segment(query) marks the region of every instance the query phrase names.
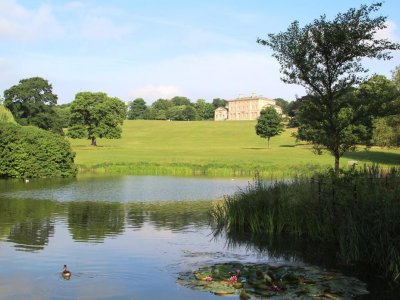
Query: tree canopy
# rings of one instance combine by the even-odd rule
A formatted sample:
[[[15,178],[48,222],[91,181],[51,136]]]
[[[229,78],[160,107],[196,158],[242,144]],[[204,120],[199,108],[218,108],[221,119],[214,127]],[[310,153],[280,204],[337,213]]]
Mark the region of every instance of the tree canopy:
[[[145,100],[142,98],[137,98],[133,101],[128,103],[128,110],[127,119],[132,120],[141,119],[145,119],[147,108]]]
[[[109,97],[106,93],[96,92],[81,92],[75,95],[75,99],[71,104],[70,112],[71,110],[70,125],[67,135],[72,138],[87,138],[91,140],[91,145],[95,146],[97,145],[96,138],[102,138],[115,139],[121,137],[122,130],[121,127],[126,116],[126,106],[124,102],[117,98]]]
[[[391,114],[387,116],[373,120],[373,136],[372,138],[374,145],[389,147],[400,147],[400,66],[397,66],[395,70],[392,73],[393,76],[390,82],[382,76],[377,80],[373,81],[374,85],[369,87],[367,86],[364,88],[373,93],[380,98],[382,93],[387,97],[391,97],[395,100],[385,107]],[[379,82],[384,82],[381,86],[385,87],[385,90],[376,86]]]
[[[282,79],[286,83],[303,85],[311,97],[302,105],[301,122],[310,129],[308,133],[309,141],[318,147],[322,146],[329,150],[335,157],[335,171],[338,175],[340,157],[357,143],[359,139],[354,137],[365,132],[358,132],[360,128],[348,120],[356,120],[353,107],[349,103],[355,98],[350,96],[349,90],[366,79],[364,75],[368,70],[361,65],[361,58],[391,59],[390,50],[400,50],[400,45],[384,39],[379,39],[376,33],[387,27],[385,16],[372,17],[371,15],[379,10],[382,4],[376,3],[371,5],[363,5],[358,9],[353,8],[344,13],[339,13],[332,21],[328,21],[324,15],[305,26],[301,28],[298,21],[293,22],[286,31],[276,34],[269,34],[267,39],[257,39],[258,43],[268,46],[273,50],[273,55],[278,61],[281,67]]]
[[[261,111],[255,127],[256,131],[256,134],[263,138],[266,138],[268,142],[268,149],[269,147],[269,142],[271,137],[278,135],[283,132],[284,128],[283,129],[282,119],[280,115],[276,111],[273,107],[267,107]]]
[[[4,106],[10,110],[18,124],[25,125],[32,125],[46,130],[50,130],[58,133],[62,133],[62,128],[57,115],[53,108],[57,103],[57,95],[53,94],[52,89],[52,85],[46,80],[40,77],[34,77],[20,80],[19,83],[4,91]]]

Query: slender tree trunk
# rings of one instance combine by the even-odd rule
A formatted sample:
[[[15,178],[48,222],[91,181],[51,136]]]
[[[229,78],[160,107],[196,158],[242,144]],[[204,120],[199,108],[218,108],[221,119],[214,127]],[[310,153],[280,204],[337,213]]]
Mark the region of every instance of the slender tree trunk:
[[[96,137],[92,137],[91,140],[91,146],[95,146],[96,148],[97,144]]]
[[[267,140],[268,150],[270,147],[269,146],[270,138],[268,136]]]
[[[334,154],[335,158],[335,167],[334,169],[336,177],[340,176],[339,175],[339,165],[340,157],[339,152],[337,149]]]

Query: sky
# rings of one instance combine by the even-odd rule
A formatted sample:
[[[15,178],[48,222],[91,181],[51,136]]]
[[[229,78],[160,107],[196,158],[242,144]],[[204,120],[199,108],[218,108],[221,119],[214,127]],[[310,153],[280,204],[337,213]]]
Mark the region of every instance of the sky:
[[[254,93],[270,98],[281,98],[291,101],[306,94],[302,86],[284,84],[280,79],[279,66],[270,49],[257,43],[257,38],[266,38],[269,33],[278,33],[286,30],[291,23],[297,19],[303,27],[324,14],[332,20],[337,13],[372,3],[368,1],[348,0],[323,1],[319,0],[192,0],[112,0],[86,0],[78,1],[56,0],[0,0],[0,94],[23,79],[38,76],[47,80],[52,84],[53,92],[58,95],[58,105],[73,101],[76,93],[83,91],[102,92],[127,102],[141,97],[149,104],[160,98],[171,98],[175,96],[186,96],[194,102],[201,98],[211,103],[213,98],[233,99],[240,95],[250,95]],[[400,0],[386,0],[378,14],[387,16],[387,28],[378,35],[400,43]],[[392,70],[400,64],[400,54],[398,50],[391,61],[364,61],[365,66],[370,69],[370,74],[381,74],[390,78]]]

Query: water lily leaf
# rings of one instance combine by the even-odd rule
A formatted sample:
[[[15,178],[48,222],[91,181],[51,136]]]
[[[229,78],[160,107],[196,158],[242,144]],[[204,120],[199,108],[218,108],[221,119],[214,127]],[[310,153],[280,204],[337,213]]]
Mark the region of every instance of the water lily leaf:
[[[181,284],[196,290],[201,290],[210,292],[220,296],[224,296],[244,294],[250,297],[260,298],[287,299],[297,298],[306,299],[348,299],[367,294],[366,284],[355,278],[342,275],[341,273],[328,272],[316,267],[282,266],[270,266],[266,264],[243,264],[236,262],[202,266],[194,272],[185,272],[180,274],[177,281]]]

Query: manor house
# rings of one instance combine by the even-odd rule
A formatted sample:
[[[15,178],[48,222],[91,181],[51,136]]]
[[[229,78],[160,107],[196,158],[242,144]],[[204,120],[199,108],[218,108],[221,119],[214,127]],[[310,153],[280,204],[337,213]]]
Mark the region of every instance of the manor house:
[[[220,107],[215,110],[214,115],[214,121],[233,120],[256,120],[260,115],[261,110],[268,107],[272,107],[280,114],[282,114],[282,109],[276,104],[275,100],[273,100],[257,95],[253,93],[250,97],[241,96],[241,95],[237,98],[232,100],[228,100],[228,104],[227,107]]]

